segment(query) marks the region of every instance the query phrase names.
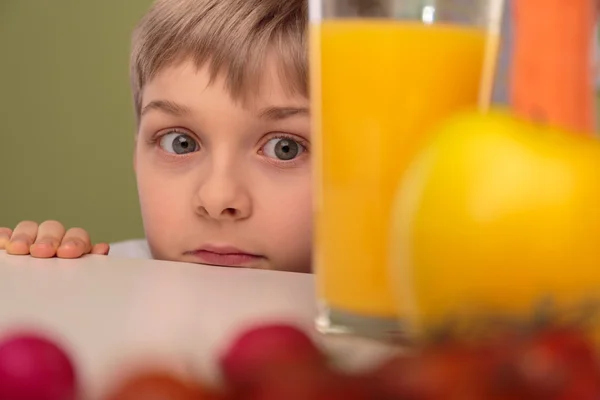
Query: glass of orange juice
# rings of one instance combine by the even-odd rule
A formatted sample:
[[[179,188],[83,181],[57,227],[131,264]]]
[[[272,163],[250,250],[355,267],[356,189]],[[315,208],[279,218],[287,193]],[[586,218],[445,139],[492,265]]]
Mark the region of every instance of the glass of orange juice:
[[[314,263],[320,309],[316,326],[324,333],[346,333],[386,340],[402,338],[402,319],[388,274],[388,234],[393,195],[408,163],[434,123],[463,107],[486,107],[491,98],[503,0],[311,0],[309,4],[310,16],[310,59],[313,132],[315,199],[315,242]]]

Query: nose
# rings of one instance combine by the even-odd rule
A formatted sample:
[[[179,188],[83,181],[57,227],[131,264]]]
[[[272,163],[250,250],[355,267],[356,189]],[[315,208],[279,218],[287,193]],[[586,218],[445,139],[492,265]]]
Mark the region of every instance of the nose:
[[[198,215],[215,220],[226,221],[232,221],[246,219],[251,215],[252,209],[252,204],[250,195],[246,187],[243,182],[243,178],[233,169],[220,167],[222,168],[213,168],[206,178],[201,184],[194,199],[194,207]]]

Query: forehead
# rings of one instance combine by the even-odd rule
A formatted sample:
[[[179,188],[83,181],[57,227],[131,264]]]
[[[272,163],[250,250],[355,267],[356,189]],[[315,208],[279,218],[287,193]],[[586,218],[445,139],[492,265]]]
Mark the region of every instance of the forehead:
[[[160,71],[147,83],[142,91],[141,103],[142,108],[150,102],[161,100],[173,101],[178,103],[189,104],[220,99],[228,102],[237,107],[243,108],[251,111],[269,105],[285,104],[291,106],[308,107],[308,98],[297,91],[291,89],[291,85],[282,78],[277,60],[273,58],[266,58],[263,70],[256,80],[256,84],[247,90],[244,97],[234,97],[228,87],[225,73],[221,73],[212,79],[209,65],[205,64],[199,67],[191,60],[185,60],[179,63],[166,67]]]

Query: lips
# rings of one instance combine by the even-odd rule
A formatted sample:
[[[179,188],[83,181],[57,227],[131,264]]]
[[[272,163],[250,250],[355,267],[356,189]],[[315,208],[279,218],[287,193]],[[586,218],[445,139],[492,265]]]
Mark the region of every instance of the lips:
[[[226,246],[205,246],[201,248],[187,253],[196,258],[200,263],[211,265],[233,267],[247,267],[263,258],[262,256],[249,253],[234,247]]]

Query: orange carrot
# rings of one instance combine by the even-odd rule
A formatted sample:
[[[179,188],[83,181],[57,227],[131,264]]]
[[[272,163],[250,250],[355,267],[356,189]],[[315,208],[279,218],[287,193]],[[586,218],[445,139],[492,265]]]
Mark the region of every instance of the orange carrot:
[[[515,112],[524,117],[585,134],[593,134],[595,130],[595,121],[594,78],[592,52],[594,44],[594,32],[597,14],[597,0],[513,0],[514,37],[512,66],[510,80],[510,101]]]

